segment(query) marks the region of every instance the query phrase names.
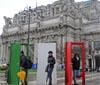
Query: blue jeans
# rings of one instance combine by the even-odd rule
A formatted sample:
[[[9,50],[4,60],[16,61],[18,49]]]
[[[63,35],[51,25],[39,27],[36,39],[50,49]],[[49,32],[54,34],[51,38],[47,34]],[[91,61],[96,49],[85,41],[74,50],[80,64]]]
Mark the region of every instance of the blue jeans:
[[[77,83],[76,77],[79,76],[80,70],[73,70],[73,76],[74,84],[78,84]]]
[[[49,84],[47,85],[52,85],[52,76],[53,68],[49,68],[48,72],[47,77],[49,80]]]

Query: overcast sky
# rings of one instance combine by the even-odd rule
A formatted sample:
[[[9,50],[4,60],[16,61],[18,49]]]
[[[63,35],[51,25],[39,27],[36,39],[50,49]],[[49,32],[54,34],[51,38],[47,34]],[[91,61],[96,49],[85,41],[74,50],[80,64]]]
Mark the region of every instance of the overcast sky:
[[[3,25],[4,25],[4,21],[3,16],[12,17],[14,16],[14,14],[19,12],[25,8],[25,7],[30,6],[33,8],[36,7],[36,0],[0,0],[0,35],[2,33]],[[37,6],[49,4],[53,3],[54,1],[58,1],[56,0],[37,0]],[[81,1],[88,1],[86,0],[74,0],[78,2]]]

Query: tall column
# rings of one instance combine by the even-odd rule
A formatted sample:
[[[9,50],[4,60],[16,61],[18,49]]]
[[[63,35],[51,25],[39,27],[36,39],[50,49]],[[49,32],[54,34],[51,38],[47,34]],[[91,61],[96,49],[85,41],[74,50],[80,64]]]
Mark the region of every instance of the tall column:
[[[34,43],[34,63],[37,64],[37,59],[38,61],[37,54],[38,56],[37,52],[38,54],[37,50],[38,52],[38,46],[39,40],[38,38]]]
[[[1,55],[0,53],[1,57],[2,63],[8,63],[9,55],[8,51],[9,53],[8,48],[8,44],[7,43],[3,43],[1,47]]]
[[[60,47],[61,51],[61,63],[63,63],[64,59],[64,55],[63,52],[64,54],[63,50],[64,52],[63,45],[63,35],[61,35],[61,49]]]
[[[57,58],[59,61],[59,63],[62,63],[63,61],[63,53],[62,55],[63,49],[63,36],[61,35],[59,35],[57,41]]]
[[[2,59],[1,61],[2,57],[2,45],[1,43],[0,50],[0,64],[2,63]]]
[[[34,46],[34,62],[36,65],[37,61],[37,56],[38,54],[37,55],[38,51],[37,53],[38,49],[37,46],[38,48],[38,43],[35,43]]]
[[[4,59],[6,58],[5,53],[6,53],[5,50],[5,44],[3,43],[2,47],[3,45],[2,53],[2,63],[4,63]]]
[[[8,56],[9,58],[8,51],[8,43],[6,43],[5,46],[5,57],[4,62],[7,63],[8,61]]]
[[[92,65],[93,71],[95,68],[95,60],[94,49],[94,41],[92,41]]]

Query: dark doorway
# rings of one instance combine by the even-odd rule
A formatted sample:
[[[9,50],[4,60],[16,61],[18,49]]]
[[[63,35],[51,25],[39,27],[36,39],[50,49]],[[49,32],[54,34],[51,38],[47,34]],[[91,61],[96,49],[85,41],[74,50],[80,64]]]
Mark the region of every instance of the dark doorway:
[[[92,67],[92,59],[89,59],[89,68],[91,71]]]

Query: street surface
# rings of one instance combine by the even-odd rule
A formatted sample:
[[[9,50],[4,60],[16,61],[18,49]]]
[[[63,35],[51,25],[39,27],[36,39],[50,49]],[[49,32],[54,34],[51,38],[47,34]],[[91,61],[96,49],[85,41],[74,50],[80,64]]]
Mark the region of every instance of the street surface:
[[[91,72],[93,73],[87,73],[86,76],[86,85],[100,85],[100,73],[94,72],[95,73]],[[64,77],[60,77],[62,78],[58,78],[57,81],[57,85],[65,85],[64,81]],[[0,80],[0,85],[7,85],[5,80],[6,80],[3,75],[2,77],[1,75]],[[34,80],[35,81],[30,80],[29,83],[29,85],[36,85],[36,81]],[[81,82],[80,78],[78,81],[79,85],[82,85]]]

